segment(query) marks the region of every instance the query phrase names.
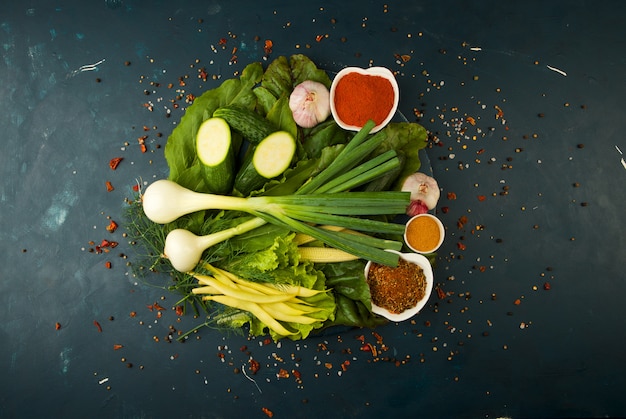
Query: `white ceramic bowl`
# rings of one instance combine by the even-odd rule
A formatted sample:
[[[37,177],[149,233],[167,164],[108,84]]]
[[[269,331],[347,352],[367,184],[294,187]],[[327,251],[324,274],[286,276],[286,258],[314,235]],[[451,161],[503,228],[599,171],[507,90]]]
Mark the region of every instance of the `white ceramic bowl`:
[[[357,73],[370,76],[379,76],[385,78],[390,82],[394,92],[394,100],[393,105],[388,115],[380,124],[375,126],[371,131],[371,133],[375,133],[385,127],[390,122],[397,110],[399,99],[399,90],[396,78],[390,70],[384,67],[372,67],[364,69],[357,67],[346,67],[337,73],[332,82],[330,90],[330,104],[332,116],[338,125],[345,130],[358,131],[363,127],[360,126],[350,125],[341,120],[337,113],[335,105],[335,95],[336,87],[340,80],[346,75],[352,73]]]
[[[372,302],[372,311],[394,322],[400,322],[409,319],[417,314],[426,304],[432,292],[434,281],[434,279],[432,267],[428,259],[423,255],[415,253],[402,253],[391,250],[388,251],[399,254],[400,257],[408,262],[415,264],[421,267],[424,273],[426,281],[426,288],[424,297],[412,308],[408,309],[401,313],[395,314],[390,312],[386,309],[378,306]],[[365,278],[367,279],[368,273],[372,263],[371,261],[366,264],[365,271]]]
[[[423,214],[419,214],[415,216],[408,220],[406,224],[404,236],[404,240],[408,247],[412,250],[418,253],[425,254],[432,253],[439,249],[442,244],[444,240],[445,234],[445,229],[442,222],[435,216],[429,213],[425,213]],[[438,242],[436,246],[430,249],[424,250],[419,250],[413,247],[409,240],[408,241],[407,232],[409,224],[413,222],[420,217],[426,217],[431,219],[435,222],[439,229],[439,233],[440,237]]]

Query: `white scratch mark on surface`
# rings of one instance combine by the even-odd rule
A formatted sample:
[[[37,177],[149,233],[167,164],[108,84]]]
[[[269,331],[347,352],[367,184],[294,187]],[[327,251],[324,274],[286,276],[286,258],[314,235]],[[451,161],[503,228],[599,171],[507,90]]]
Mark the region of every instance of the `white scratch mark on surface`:
[[[70,356],[73,348],[67,347],[62,350],[60,354],[61,364],[61,369],[63,374],[67,374],[70,364]]]
[[[62,191],[58,192],[53,196],[51,205],[45,212],[41,220],[42,227],[50,231],[58,231],[59,229],[65,222],[70,209],[78,202],[78,195],[71,184],[67,183]]]
[[[549,65],[546,66],[546,67],[551,70],[560,74],[564,76],[567,76],[567,74],[566,72],[555,67],[553,67]]]

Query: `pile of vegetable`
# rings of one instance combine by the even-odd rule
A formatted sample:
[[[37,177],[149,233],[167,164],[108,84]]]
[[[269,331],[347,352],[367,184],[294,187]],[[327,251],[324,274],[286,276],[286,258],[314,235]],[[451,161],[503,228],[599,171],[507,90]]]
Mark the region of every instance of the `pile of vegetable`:
[[[173,280],[168,289],[183,294],[179,304],[208,315],[201,325],[240,330],[246,326],[252,336],[269,334],[274,338],[304,339],[312,332],[336,325],[374,327],[387,321],[372,313],[369,290],[362,273],[367,260],[391,266],[398,265],[398,255],[385,249],[402,250],[404,225],[393,222],[398,215],[407,213],[412,194],[402,191],[403,182],[420,168],[419,151],[426,146],[426,130],[416,123],[394,122],[375,134],[369,133],[375,124],[371,120],[357,133],[342,130],[328,114],[327,92],[332,80],[305,55],[275,58],[265,70],[260,62],[247,65],[238,78],[229,79],[195,99],[171,134],[164,150],[170,175],[149,185],[128,208],[128,233],[148,251],[140,265],[150,267],[142,272],[167,272]]]

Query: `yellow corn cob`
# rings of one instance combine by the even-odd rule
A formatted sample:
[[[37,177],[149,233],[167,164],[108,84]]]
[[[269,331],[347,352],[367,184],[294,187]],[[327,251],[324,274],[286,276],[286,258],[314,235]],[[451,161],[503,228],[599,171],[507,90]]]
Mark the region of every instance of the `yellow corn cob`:
[[[293,241],[298,245],[309,243],[316,240],[316,239],[308,235],[301,233],[297,233],[299,234],[296,234]],[[326,226],[320,226],[320,228],[331,231],[343,231],[346,229],[343,227],[341,227],[329,225],[324,225]]]
[[[298,248],[301,259],[317,263],[326,263],[350,261],[358,259],[358,257],[342,250],[324,247],[303,246]]]

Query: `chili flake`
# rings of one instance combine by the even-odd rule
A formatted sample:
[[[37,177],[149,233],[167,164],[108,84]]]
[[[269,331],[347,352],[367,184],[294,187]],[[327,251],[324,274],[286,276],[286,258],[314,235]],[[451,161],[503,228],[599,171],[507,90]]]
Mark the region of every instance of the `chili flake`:
[[[109,167],[113,170],[117,170],[116,169],[123,159],[122,157],[117,157],[112,159],[111,159],[109,163]]]
[[[265,413],[268,417],[272,418],[274,414],[273,413],[272,411],[265,407],[262,408],[263,413]]]
[[[98,321],[94,320],[93,323],[96,328],[97,328],[98,332],[102,332],[103,331],[101,326]]]
[[[110,192],[114,190],[114,188],[111,182],[110,181],[106,181],[105,183],[107,191],[108,192]]]
[[[115,232],[118,227],[118,225],[115,221],[111,220],[109,224],[105,229],[111,233]]]
[[[56,322],[55,325],[55,330],[60,330],[62,326],[61,325],[59,322]]]
[[[265,40],[264,45],[264,51],[266,55],[268,55],[272,53],[273,43],[273,41],[269,40]]]

